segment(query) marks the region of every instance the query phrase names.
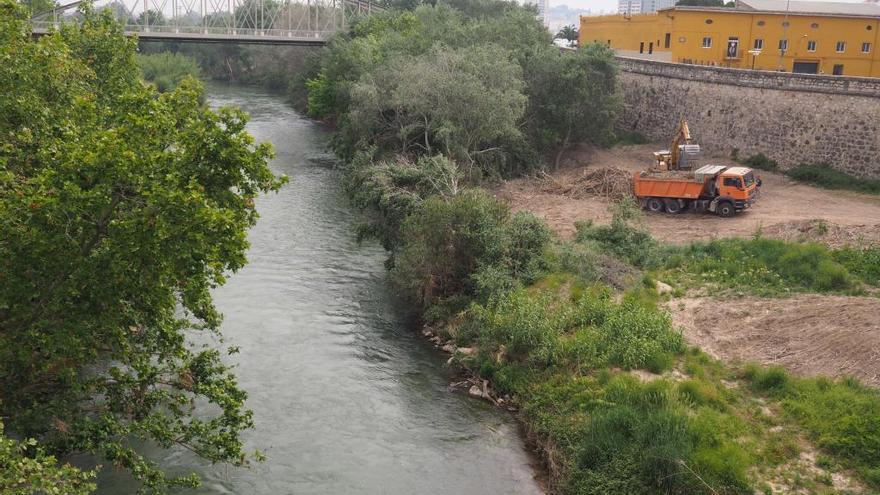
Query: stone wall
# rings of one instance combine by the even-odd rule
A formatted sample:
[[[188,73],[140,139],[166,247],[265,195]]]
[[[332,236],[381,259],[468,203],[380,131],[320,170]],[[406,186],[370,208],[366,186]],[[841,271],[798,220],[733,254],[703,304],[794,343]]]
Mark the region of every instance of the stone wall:
[[[681,117],[688,120],[694,140],[710,155],[729,155],[736,149],[741,158],[762,152],[785,168],[801,163],[827,163],[836,168],[857,176],[880,177],[880,79],[836,76],[796,74],[699,66],[618,57],[624,110],[618,125],[622,130],[640,132],[653,140],[664,141],[670,139]]]

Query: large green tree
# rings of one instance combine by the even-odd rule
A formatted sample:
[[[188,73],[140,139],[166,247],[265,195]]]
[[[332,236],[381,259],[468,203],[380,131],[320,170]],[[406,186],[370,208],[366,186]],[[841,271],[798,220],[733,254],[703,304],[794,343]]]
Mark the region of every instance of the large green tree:
[[[283,184],[266,166],[272,150],[265,144],[256,144],[245,130],[246,115],[235,109],[208,110],[200,101],[201,84],[190,78],[173,91],[162,94],[141,81],[135,60],[136,42],[123,36],[122,28],[107,14],[86,13],[81,27],[69,26],[36,42],[31,39],[23,9],[10,0],[0,0],[0,179],[0,414],[9,430],[38,441],[48,454],[89,452],[129,471],[147,487],[160,491],[174,484],[197,484],[196,476],[170,478],[132,448],[132,441],[146,440],[165,448],[187,449],[210,461],[242,465],[249,461],[239,434],[253,422],[231,369],[213,345],[221,319],[209,292],[246,263],[246,231],[257,219],[253,198]]]

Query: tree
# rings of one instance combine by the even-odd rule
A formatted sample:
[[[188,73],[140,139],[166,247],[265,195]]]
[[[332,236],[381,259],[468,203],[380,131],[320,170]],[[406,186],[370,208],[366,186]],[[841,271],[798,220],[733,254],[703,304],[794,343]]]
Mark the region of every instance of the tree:
[[[127,38],[109,12],[98,15],[85,9],[81,27],[67,26],[58,33],[32,42],[23,11],[9,0],[0,0],[0,75],[0,223],[0,414],[10,431],[37,440],[48,455],[90,452],[118,467],[127,469],[147,487],[160,492],[172,485],[197,485],[196,475],[170,478],[133,449],[131,439],[147,440],[162,447],[190,450],[209,461],[245,465],[252,456],[246,453],[239,436],[253,421],[230,367],[221,360],[221,350],[192,342],[217,334],[221,317],[212,302],[210,291],[246,263],[246,231],[257,219],[253,198],[283,184],[266,166],[272,150],[265,144],[256,144],[245,130],[246,114],[230,108],[212,112],[200,103],[201,85],[190,77],[175,90],[162,94],[142,83],[134,57],[137,41]],[[27,458],[40,462],[40,454],[28,448]]]
[[[557,150],[554,165],[558,167],[562,156],[570,144],[585,141],[600,143],[607,142],[613,134],[613,127],[619,103],[616,93],[617,73],[612,51],[603,45],[591,44],[573,53],[562,53],[549,47],[543,56],[534,57],[527,71],[527,80],[530,105],[529,114],[532,130],[544,149],[553,148]]]
[[[556,34],[556,38],[564,39],[570,42],[577,41],[579,36],[579,33],[577,29],[574,25],[566,25]]]
[[[21,0],[21,4],[27,9],[28,9],[31,14],[35,14],[47,11],[55,8],[57,4],[54,0]]]
[[[421,57],[397,57],[373,75],[362,78],[351,90],[350,128],[358,135],[371,137],[381,147],[392,147],[404,152],[433,154],[439,151],[467,165],[474,165],[483,154],[499,151],[495,144],[502,139],[515,139],[521,136],[518,125],[526,106],[520,67],[509,59],[508,53],[495,47],[474,47],[459,49],[438,48]]]
[[[145,26],[158,26],[165,25],[166,21],[161,11],[149,9],[142,12],[141,13],[134,22],[136,25]]]

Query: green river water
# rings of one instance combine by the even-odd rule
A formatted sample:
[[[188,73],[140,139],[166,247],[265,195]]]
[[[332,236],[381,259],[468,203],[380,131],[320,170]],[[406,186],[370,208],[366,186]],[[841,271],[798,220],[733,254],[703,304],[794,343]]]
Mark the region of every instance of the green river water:
[[[181,493],[240,494],[536,494],[542,492],[533,478],[534,471],[513,417],[484,403],[447,390],[452,372],[444,367],[445,358],[422,339],[388,289],[383,263],[386,254],[377,244],[357,245],[352,232],[358,215],[346,202],[326,146],[327,132],[288,107],[282,99],[248,87],[209,85],[208,100],[212,106],[235,105],[252,114],[249,129],[257,140],[273,142],[277,155],[271,168],[292,178],[282,190],[257,201],[261,218],[250,234],[249,264],[215,292],[215,302],[225,316],[222,329],[227,345],[240,346],[240,353],[232,357],[241,386],[249,393],[249,407],[254,410],[256,428],[244,434],[248,449],[260,448],[269,458],[247,470],[208,464],[183,451],[146,451],[173,472],[197,472],[205,479],[202,488]],[[137,488],[127,476],[107,469],[100,476],[100,494],[129,494]]]

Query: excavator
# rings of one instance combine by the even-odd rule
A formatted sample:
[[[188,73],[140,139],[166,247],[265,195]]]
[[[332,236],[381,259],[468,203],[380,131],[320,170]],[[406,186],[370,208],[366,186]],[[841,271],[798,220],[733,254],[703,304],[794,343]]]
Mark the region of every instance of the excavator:
[[[655,163],[652,171],[663,172],[677,170],[688,170],[693,168],[696,159],[700,153],[700,145],[691,143],[691,135],[687,121],[682,119],[672,140],[669,150],[663,150],[654,152]]]

